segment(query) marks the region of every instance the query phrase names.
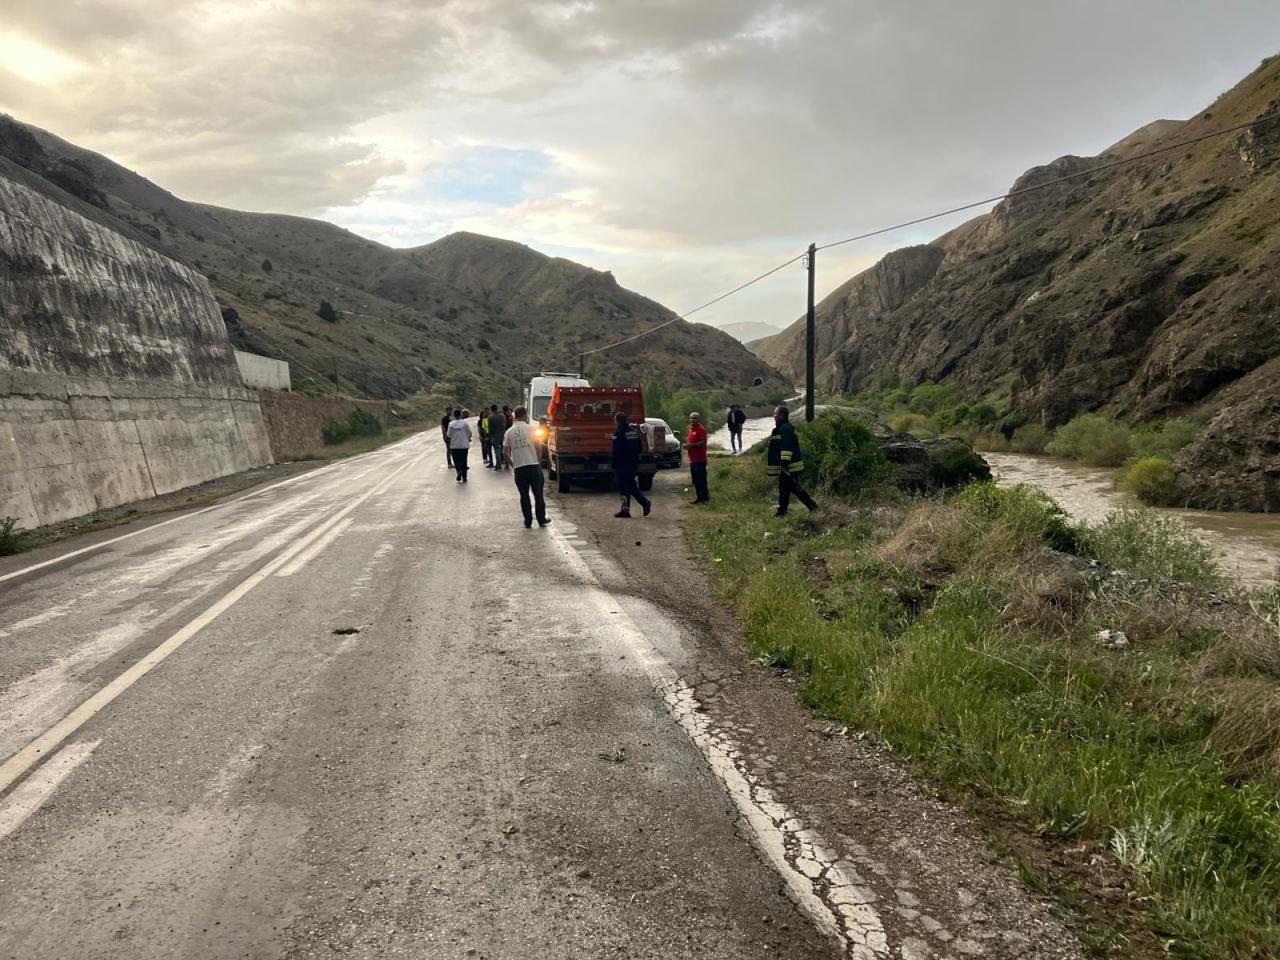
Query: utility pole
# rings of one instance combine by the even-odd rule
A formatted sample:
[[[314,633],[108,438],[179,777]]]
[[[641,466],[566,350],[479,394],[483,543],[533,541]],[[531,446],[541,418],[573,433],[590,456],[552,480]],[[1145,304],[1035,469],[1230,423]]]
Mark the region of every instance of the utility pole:
[[[578,368],[578,378],[585,378],[585,372],[584,353],[580,350],[578,358],[579,359]]]
[[[807,274],[806,364],[805,413],[806,421],[813,421],[815,416],[815,272],[816,244],[810,243],[806,260]]]

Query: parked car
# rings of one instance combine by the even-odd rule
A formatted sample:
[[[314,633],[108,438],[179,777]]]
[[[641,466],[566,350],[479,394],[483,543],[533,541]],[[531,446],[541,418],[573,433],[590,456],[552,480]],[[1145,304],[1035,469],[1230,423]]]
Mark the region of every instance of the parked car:
[[[682,444],[680,439],[671,429],[664,419],[657,418],[646,418],[645,422],[646,426],[661,429],[665,435],[666,439],[665,449],[657,456],[657,464],[659,468],[679,468],[682,464]]]

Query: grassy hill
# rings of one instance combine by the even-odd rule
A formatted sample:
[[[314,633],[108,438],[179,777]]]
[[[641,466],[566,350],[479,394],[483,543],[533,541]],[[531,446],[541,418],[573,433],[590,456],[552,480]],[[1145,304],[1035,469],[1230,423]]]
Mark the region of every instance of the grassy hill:
[[[1089,410],[1137,421],[1172,416],[1192,417],[1207,426],[1197,443],[1182,455],[1191,503],[1280,510],[1280,459],[1273,439],[1280,434],[1280,303],[1275,264],[1280,261],[1280,122],[1272,122],[1009,200],[930,244],[896,251],[834,291],[818,308],[820,384],[826,391],[854,393],[892,381],[945,381],[970,402],[994,399],[1051,428]],[[1271,58],[1211,106],[1186,122],[1156,121],[1094,158],[1063,157],[1023,174],[1013,188],[1034,185],[1280,111],[1280,58]],[[795,378],[803,374],[803,320],[757,348],[761,357]]]
[[[114,162],[43,131],[0,117],[0,155],[46,178],[61,176],[79,198],[107,215],[116,226],[206,274],[215,292],[234,343],[240,348],[290,361],[296,386],[330,389],[335,379],[345,392],[396,399],[427,388],[449,373],[473,374],[493,392],[514,399],[522,373],[539,369],[576,367],[579,351],[621,339],[674,318],[664,306],[618,286],[611,274],[543,254],[516,243],[470,234],[456,234],[407,251],[388,247],[321,220],[244,212],[184,201]],[[586,372],[599,381],[633,383],[657,378],[673,386],[777,394],[790,385],[730,336],[704,325],[680,321],[632,345],[592,356]],[[758,377],[765,385],[750,391]]]

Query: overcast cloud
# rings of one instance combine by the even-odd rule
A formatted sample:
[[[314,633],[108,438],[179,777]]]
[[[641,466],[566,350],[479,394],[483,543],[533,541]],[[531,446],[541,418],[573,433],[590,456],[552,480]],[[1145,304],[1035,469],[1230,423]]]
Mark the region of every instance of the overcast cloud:
[[[1273,0],[1066,2],[912,0],[905,3],[818,0],[796,5],[750,0],[535,2],[527,0],[60,0],[0,0],[0,109],[122,162],[185,198],[233,207],[320,216],[392,245],[418,245],[460,228],[502,236],[613,271],[621,282],[682,311],[818,241],[834,239],[997,192],[1028,167],[1066,153],[1094,154],[1151,119],[1192,115],[1280,47],[1280,5]],[[803,283],[798,266],[701,316],[709,322],[790,322],[802,309]],[[954,223],[823,255],[819,286],[828,290],[893,247],[930,238]]]

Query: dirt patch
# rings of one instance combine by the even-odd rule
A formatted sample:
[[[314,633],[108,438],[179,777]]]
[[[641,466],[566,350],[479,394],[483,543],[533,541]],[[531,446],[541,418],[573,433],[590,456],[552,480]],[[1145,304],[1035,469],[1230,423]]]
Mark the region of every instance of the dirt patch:
[[[1103,851],[1050,845],[994,811],[966,810],[922,780],[908,760],[814,715],[800,703],[801,680],[793,673],[754,662],[731,612],[716,597],[685,542],[682,521],[692,509],[680,494],[688,481],[684,471],[663,471],[654,486],[654,513],[647,519],[615,520],[613,497],[581,493],[556,498],[582,535],[621,566],[636,589],[682,622],[698,649],[698,675],[685,678],[718,728],[731,731],[774,794],[832,844],[867,879],[891,942],[906,955],[1063,958],[1114,953],[1143,958],[1161,953],[1134,917],[1129,887]]]

